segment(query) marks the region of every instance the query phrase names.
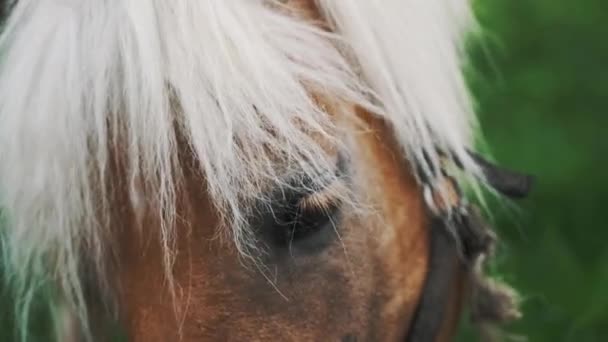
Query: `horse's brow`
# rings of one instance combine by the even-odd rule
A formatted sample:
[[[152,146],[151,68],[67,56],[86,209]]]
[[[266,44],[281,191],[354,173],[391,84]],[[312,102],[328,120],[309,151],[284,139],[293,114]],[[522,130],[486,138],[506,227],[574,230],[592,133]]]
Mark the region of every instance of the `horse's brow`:
[[[337,158],[334,169],[327,172],[332,175],[327,176],[328,180],[335,182],[339,180],[343,180],[349,175],[348,168],[349,168],[348,163],[347,156],[343,153],[338,153]],[[331,183],[327,183],[322,187],[318,189],[314,192],[321,192],[328,188],[328,187],[332,185]],[[310,181],[311,184],[314,183],[311,179]]]
[[[328,190],[330,188],[337,182],[344,180],[348,178],[348,160],[343,153],[339,153],[334,168],[326,172],[325,174],[317,175],[322,180],[314,179],[309,175],[303,175],[290,178],[284,183],[288,185],[275,190],[276,191],[271,197],[274,202],[287,202],[294,201],[301,198],[304,195],[318,194]]]

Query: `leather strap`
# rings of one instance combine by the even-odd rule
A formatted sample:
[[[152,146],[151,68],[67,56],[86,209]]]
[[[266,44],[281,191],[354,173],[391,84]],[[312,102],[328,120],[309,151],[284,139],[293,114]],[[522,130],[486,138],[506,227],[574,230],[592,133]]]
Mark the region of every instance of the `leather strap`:
[[[483,322],[495,322],[499,323],[519,318],[514,297],[510,288],[493,282],[483,274],[483,268],[486,258],[492,255],[496,237],[490,226],[486,223],[479,209],[463,200],[458,184],[442,170],[440,184],[443,195],[439,197],[429,185],[425,185],[425,199],[431,220],[430,225],[431,234],[430,243],[430,266],[420,302],[405,341],[412,342],[436,341],[440,336],[445,337],[445,333],[441,331],[446,321],[458,317],[446,317],[448,303],[452,300],[453,288],[457,286],[458,278],[464,272],[469,279],[467,292],[471,295],[470,303],[473,319]],[[469,153],[483,171],[488,184],[500,193],[512,198],[521,198],[529,194],[533,181],[533,177],[498,167],[474,153]],[[461,293],[462,297],[468,293]]]

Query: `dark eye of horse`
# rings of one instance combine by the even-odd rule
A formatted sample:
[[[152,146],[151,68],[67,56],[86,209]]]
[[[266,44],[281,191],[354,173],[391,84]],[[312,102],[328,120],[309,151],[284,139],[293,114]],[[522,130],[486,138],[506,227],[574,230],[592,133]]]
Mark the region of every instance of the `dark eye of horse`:
[[[306,200],[310,200],[304,196],[298,201],[287,206],[276,218],[275,225],[273,228],[273,239],[275,244],[279,247],[311,251],[327,246],[337,235],[337,226],[339,218],[340,206],[340,201],[329,201],[322,203],[310,203]],[[308,196],[317,196],[317,194],[312,194]]]
[[[270,206],[265,206],[259,210],[252,225],[256,231],[273,253],[289,253],[293,255],[300,253],[308,254],[319,252],[333,242],[339,235],[338,229],[342,202],[334,198],[328,188],[322,189],[313,189],[303,186],[302,188],[295,187],[279,192]]]
[[[329,245],[339,237],[339,227],[340,215],[343,202],[334,196],[337,192],[343,194],[348,183],[346,159],[341,155],[338,161],[336,172],[337,178],[329,178],[325,185],[317,184],[306,177],[294,179],[289,182],[290,186],[279,191],[272,196],[272,201],[270,206],[265,205],[258,210],[252,225],[259,235],[273,252],[280,253],[288,252],[293,255],[301,252],[305,254],[319,252]]]

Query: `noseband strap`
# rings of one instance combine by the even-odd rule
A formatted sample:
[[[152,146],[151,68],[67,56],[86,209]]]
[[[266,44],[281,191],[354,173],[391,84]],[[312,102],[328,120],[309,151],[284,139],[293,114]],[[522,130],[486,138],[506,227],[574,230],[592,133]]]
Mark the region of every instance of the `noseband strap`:
[[[429,185],[425,185],[425,199],[430,218],[430,266],[422,295],[413,321],[406,338],[407,342],[419,342],[436,341],[443,336],[441,330],[446,324],[448,305],[454,294],[452,290],[459,280],[459,275],[464,275],[471,317],[482,329],[480,337],[484,340],[493,340],[494,325],[511,321],[520,317],[514,293],[508,286],[499,283],[484,274],[484,268],[487,258],[492,255],[496,238],[495,234],[485,220],[478,208],[462,199],[460,189],[455,179],[442,172],[445,176],[440,185],[442,193],[454,194],[451,198],[437,196]],[[488,184],[500,193],[512,198],[523,198],[529,193],[533,180],[531,176],[500,168],[476,154],[471,153],[471,157],[480,167]]]

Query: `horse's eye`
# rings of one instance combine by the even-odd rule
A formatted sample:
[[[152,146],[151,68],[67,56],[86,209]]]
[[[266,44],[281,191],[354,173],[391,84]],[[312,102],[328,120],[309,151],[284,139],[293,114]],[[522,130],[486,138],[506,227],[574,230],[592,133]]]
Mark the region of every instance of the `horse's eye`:
[[[324,197],[323,193],[303,193],[293,197],[273,212],[272,226],[270,230],[272,242],[275,247],[293,252],[315,252],[329,245],[338,234],[337,227],[341,204],[339,200]]]
[[[273,251],[279,253],[288,252],[293,255],[299,253],[315,253],[328,246],[339,237],[339,224],[341,209],[349,191],[348,187],[349,181],[347,170],[346,158],[341,154],[338,159],[335,176],[329,177],[320,182],[314,182],[306,177],[296,177],[288,182],[289,186],[283,187],[270,196],[270,203],[259,207],[252,225]]]

